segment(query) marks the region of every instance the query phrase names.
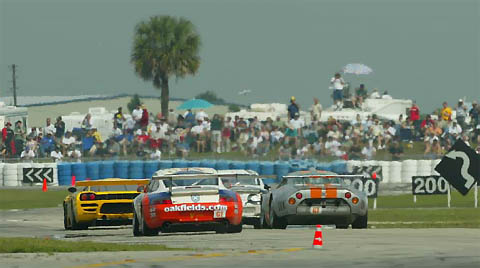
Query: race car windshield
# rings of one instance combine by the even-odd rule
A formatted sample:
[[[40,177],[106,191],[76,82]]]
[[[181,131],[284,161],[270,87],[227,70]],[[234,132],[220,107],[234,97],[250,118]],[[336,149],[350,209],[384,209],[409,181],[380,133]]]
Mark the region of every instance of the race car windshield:
[[[230,178],[226,177],[227,178],[222,178],[222,182],[225,186],[225,187],[229,188],[237,186],[246,186],[259,185],[258,181],[253,177],[239,177],[235,178],[235,177]]]
[[[98,192],[118,191],[136,191],[138,186],[136,185],[101,185],[99,186],[91,186],[90,189],[91,191]]]
[[[332,184],[342,184],[343,180],[337,177],[329,178],[314,178],[301,177],[297,178],[289,178],[287,181],[288,184],[301,185],[313,185]]]
[[[209,186],[213,185],[217,186],[218,184],[218,179],[216,178],[188,178],[184,179],[177,179],[171,180],[167,179],[163,181],[166,187],[171,187],[169,186],[175,187],[196,186]]]

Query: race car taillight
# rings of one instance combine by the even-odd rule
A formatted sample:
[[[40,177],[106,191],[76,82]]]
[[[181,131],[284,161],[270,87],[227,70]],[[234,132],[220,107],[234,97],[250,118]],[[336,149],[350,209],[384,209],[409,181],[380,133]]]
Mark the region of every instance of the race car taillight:
[[[234,202],[234,198],[230,196],[221,196],[219,200],[219,202]]]
[[[352,200],[353,205],[354,204],[357,204],[359,201],[360,200],[356,197],[355,196]]]
[[[349,199],[350,197],[351,199],[351,193],[350,192],[346,192],[345,194],[345,198]]]
[[[294,198],[289,198],[288,202],[290,205],[294,205],[296,202]]]
[[[84,193],[86,194],[81,194],[80,196],[80,200],[85,201],[95,200],[96,196],[95,194],[91,193]]]
[[[302,199],[303,196],[302,193],[298,192],[297,194],[296,192],[296,198],[298,199]]]

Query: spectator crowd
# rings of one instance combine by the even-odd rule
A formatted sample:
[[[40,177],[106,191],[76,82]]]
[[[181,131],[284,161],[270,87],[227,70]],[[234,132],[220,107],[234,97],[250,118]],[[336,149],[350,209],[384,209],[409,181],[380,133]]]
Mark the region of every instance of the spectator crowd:
[[[279,117],[261,121],[257,118],[225,117],[218,114],[210,115],[203,110],[188,110],[184,113],[178,115],[171,108],[167,117],[151,114],[144,105],[139,105],[131,112],[131,116],[125,116],[121,108],[114,114],[112,135],[104,138],[92,124],[91,114],[86,115],[80,128],[67,129],[60,116],[53,123],[49,117],[43,127],[34,127],[26,131],[22,121],[14,122],[14,126],[8,121],[2,130],[1,155],[6,158],[20,158],[27,161],[37,158],[50,158],[56,161],[78,161],[83,157],[102,158],[100,159],[134,156],[145,159],[159,159],[163,156],[187,158],[192,152],[201,153],[210,152],[217,154],[240,152],[250,159],[270,154],[281,160],[328,157],[346,159],[373,159],[379,151],[383,151],[394,160],[401,158],[405,150],[421,143],[424,157],[437,158],[444,154],[452,146],[456,139],[462,139],[468,144],[473,143],[480,144],[480,106],[474,101],[468,109],[462,99],[452,108],[445,101],[437,113],[421,116],[420,108],[414,103],[409,110],[405,119],[402,114],[396,121],[381,120],[376,114],[362,119],[359,114],[352,121],[338,121],[331,117],[325,122],[320,122],[322,107],[317,98],[313,100],[308,121],[300,116],[300,108],[293,96],[287,110],[288,120],[283,120]],[[356,104],[360,103],[366,98],[382,98],[376,89],[370,95],[362,84],[351,97]],[[343,97],[338,91],[342,82],[335,84],[335,109],[341,109]]]

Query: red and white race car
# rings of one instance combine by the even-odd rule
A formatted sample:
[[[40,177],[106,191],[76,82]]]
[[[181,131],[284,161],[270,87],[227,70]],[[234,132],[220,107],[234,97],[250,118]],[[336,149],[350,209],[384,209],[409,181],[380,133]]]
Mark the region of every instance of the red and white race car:
[[[227,176],[224,174],[220,175],[212,168],[171,168],[157,171],[141,194],[134,199],[133,236],[150,235],[157,235],[159,231],[164,232],[189,231],[215,231],[219,233],[237,233],[242,231],[242,201],[238,194],[225,188],[219,176]]]

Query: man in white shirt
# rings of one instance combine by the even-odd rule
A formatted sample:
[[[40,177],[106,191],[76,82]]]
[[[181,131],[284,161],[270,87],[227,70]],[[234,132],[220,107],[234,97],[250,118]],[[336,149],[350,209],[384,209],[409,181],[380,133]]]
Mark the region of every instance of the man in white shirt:
[[[29,146],[26,146],[25,150],[21,152],[21,159],[26,160],[30,160],[34,158],[35,158],[35,154],[33,150],[31,150]]]
[[[204,127],[202,123],[203,122],[199,120],[198,122],[197,120],[197,125],[196,125],[191,128],[191,132],[195,134],[199,134],[203,133],[204,129]]]
[[[332,137],[328,137],[328,139],[326,143],[325,144],[325,150],[331,154],[329,155],[337,155],[339,151],[339,148],[341,145],[337,140]]]
[[[138,124],[139,124],[143,114],[143,110],[142,110],[140,105],[136,105],[138,106],[133,110],[131,115],[132,115],[133,120]]]
[[[161,154],[162,154],[160,150],[157,148],[156,147],[155,151],[150,154],[150,159],[155,160],[161,160]]]
[[[294,118],[290,120],[290,123],[293,128],[293,130],[297,130],[298,136],[300,136],[302,135],[301,131],[304,126],[305,126],[305,122],[301,119],[300,120],[299,115],[300,114],[296,113]]]
[[[271,139],[272,143],[276,144],[276,143],[280,142],[281,139],[284,138],[285,135],[277,128],[275,127],[273,131],[271,133]]]
[[[459,124],[456,123],[458,122],[452,121],[448,129],[448,133],[452,136],[453,139],[455,139],[462,133],[462,129]]]
[[[55,126],[51,123],[51,119],[49,118],[47,118],[46,121],[46,127],[44,129],[45,134],[44,132],[44,134],[45,136],[49,134],[52,134],[50,135],[55,136],[56,130]]]
[[[205,118],[208,118],[208,114],[202,109],[196,114],[195,118],[197,121],[200,120],[205,121]]]
[[[75,137],[74,137],[70,131],[68,131],[65,135],[62,140],[62,144],[68,147],[70,145],[75,143],[76,141]]]
[[[52,151],[50,155],[55,162],[58,162],[62,160],[63,156],[58,147],[56,147],[56,149]]]
[[[67,156],[74,159],[79,159],[83,156],[82,155],[81,151],[76,148],[75,149],[72,145],[71,148],[70,146],[67,152]]]
[[[135,121],[132,117],[129,117],[126,121],[125,125],[125,129],[129,132],[128,133],[132,134],[135,127],[136,122]]]
[[[341,76],[340,73],[336,73],[332,79],[331,78],[331,82],[333,89],[333,97],[334,103],[336,106],[336,110],[340,110],[342,108],[343,104],[342,105],[343,97],[343,90],[345,83],[345,82]]]

